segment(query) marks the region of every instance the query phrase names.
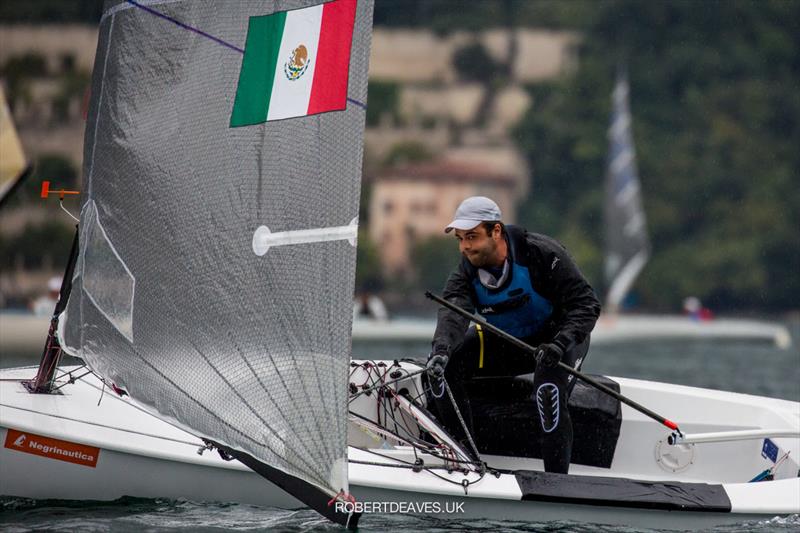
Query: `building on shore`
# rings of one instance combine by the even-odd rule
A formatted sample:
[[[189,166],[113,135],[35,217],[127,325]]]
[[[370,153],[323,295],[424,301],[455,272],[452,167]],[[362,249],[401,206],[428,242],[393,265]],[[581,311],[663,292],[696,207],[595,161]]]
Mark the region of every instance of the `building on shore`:
[[[379,250],[385,275],[407,277],[413,273],[411,254],[414,244],[431,237],[445,237],[443,230],[450,221],[459,203],[466,197],[477,195],[489,196],[497,202],[503,213],[505,221],[514,221],[520,180],[520,176],[498,170],[494,167],[463,161],[441,159],[435,161],[404,165],[386,170],[374,178],[369,208],[369,235]]]

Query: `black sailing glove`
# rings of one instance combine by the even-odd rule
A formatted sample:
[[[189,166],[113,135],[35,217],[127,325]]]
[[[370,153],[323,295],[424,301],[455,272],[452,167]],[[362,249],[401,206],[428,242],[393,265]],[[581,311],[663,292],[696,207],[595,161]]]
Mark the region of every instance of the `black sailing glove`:
[[[543,344],[539,346],[535,356],[537,366],[540,365],[546,368],[551,368],[556,367],[561,360],[564,353],[561,347],[560,348],[557,344],[550,343],[546,344]]]
[[[440,379],[444,376],[445,368],[449,359],[448,355],[442,354],[436,354],[430,356],[428,360],[426,368],[429,374],[436,379]]]

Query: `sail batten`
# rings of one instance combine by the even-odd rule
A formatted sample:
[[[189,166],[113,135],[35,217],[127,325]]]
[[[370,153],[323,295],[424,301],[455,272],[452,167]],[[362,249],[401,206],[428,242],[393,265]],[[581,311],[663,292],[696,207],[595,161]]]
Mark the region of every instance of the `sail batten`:
[[[321,1],[298,0],[224,3],[208,0],[180,0],[165,2],[109,2],[101,23],[85,149],[85,196],[82,208],[80,251],[73,290],[65,313],[64,346],[155,415],[266,466],[264,472],[280,471],[294,480],[291,487],[307,484],[329,496],[347,490],[346,421],[356,237],[365,111],[351,102],[366,102],[372,2],[341,0],[323,3],[327,11],[332,4],[353,23],[346,42],[326,36],[306,41],[302,23],[293,26],[293,51],[303,50],[306,62],[326,57],[348,58],[325,68],[345,68],[347,104],[343,108],[259,123],[231,126],[250,21],[280,12],[319,8]],[[276,76],[286,74],[285,91],[315,70],[298,68],[297,56],[279,53]],[[259,234],[259,256],[254,229],[270,228]]]

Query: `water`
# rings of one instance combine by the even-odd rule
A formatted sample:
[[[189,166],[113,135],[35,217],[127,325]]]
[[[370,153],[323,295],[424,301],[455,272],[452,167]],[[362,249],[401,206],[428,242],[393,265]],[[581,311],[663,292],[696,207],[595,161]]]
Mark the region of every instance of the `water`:
[[[800,319],[787,323],[794,344],[788,349],[782,350],[769,343],[759,342],[716,341],[711,339],[638,341],[592,346],[582,368],[586,373],[643,379],[800,401]],[[407,357],[425,361],[431,344],[422,342],[353,342],[353,357],[363,359],[396,359]]]
[[[0,499],[0,530],[5,532],[46,531],[128,532],[141,533],[156,531],[197,532],[242,531],[344,531],[310,510],[294,511],[240,504],[200,503],[178,500],[124,498],[113,502],[38,501],[6,497]],[[779,350],[770,345],[749,343],[704,341],[678,342],[633,342],[593,347],[583,369],[588,372],[645,379],[767,396],[800,401],[800,320],[789,324],[794,343],[790,350]],[[460,520],[403,515],[367,515],[362,518],[361,531],[487,531],[530,532],[535,531],[587,533],[601,531],[620,533],[656,531],[565,522],[536,523],[511,521]],[[358,342],[353,345],[354,358],[390,359],[405,357],[424,359],[429,349],[428,343],[394,343]],[[800,531],[800,516],[721,527],[714,530],[727,533]],[[3,354],[0,364],[5,367],[37,363],[33,354]]]
[[[56,501],[37,501],[15,498],[0,498],[0,530],[9,533],[34,531],[139,533],[160,532],[212,532],[235,531],[259,532],[266,531],[297,532],[342,532],[346,530],[330,522],[309,510],[294,511],[240,504],[196,503],[183,500],[174,500],[125,498],[109,503],[83,503]],[[636,529],[625,527],[610,527],[592,524],[581,524],[565,521],[543,523],[487,520],[460,520],[402,515],[364,515],[360,523],[360,532],[442,532],[465,531],[492,532],[635,533],[660,531],[653,529]],[[787,517],[720,527],[708,530],[721,533],[750,533],[795,532],[800,530],[800,516]]]

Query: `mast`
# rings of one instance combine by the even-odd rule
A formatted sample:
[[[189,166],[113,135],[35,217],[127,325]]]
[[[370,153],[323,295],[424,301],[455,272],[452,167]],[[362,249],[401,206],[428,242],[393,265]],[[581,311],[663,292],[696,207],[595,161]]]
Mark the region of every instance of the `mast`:
[[[629,88],[626,71],[619,69],[613,95],[613,107],[610,126],[608,131],[609,153],[604,210],[606,239],[605,281],[607,289],[605,306],[608,313],[617,313],[622,302],[649,258],[650,246],[641,198],[641,189],[637,170],[634,145],[631,130],[631,115],[629,105]]]
[[[57,332],[59,321],[59,317],[66,307],[72,287],[72,281],[79,248],[79,232],[77,227],[62,282],[58,301],[53,312],[48,333],[37,374],[33,380],[22,382],[30,393],[47,394],[52,392],[54,376],[63,352],[57,337]]]

